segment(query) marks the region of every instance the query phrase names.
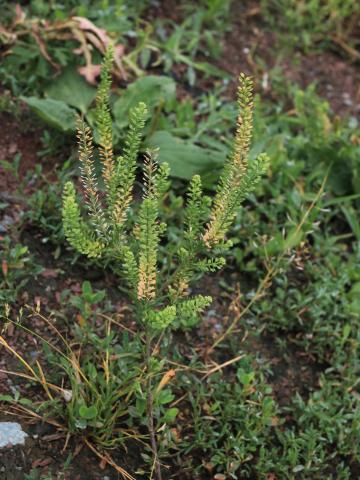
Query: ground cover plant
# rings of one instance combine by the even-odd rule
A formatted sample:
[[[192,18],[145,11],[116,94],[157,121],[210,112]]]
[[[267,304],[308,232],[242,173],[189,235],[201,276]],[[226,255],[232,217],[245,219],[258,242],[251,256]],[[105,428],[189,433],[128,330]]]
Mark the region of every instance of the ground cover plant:
[[[0,449],[0,478],[10,479],[196,478],[201,479],[357,479],[360,473],[359,444],[359,188],[358,7],[356,2],[219,1],[215,0],[168,2],[33,2],[4,5],[1,23],[0,156],[0,296],[1,302],[0,421],[18,420],[28,435],[25,446]],[[240,71],[248,72],[240,77],[239,106],[235,101]],[[250,73],[254,77],[255,97],[252,105]]]

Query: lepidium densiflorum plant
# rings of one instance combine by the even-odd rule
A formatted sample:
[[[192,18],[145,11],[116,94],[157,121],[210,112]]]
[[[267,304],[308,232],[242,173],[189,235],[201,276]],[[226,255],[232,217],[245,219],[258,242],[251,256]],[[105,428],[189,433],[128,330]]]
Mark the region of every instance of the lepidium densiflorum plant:
[[[78,135],[83,201],[78,202],[75,185],[69,181],[65,186],[63,197],[63,222],[65,234],[72,247],[86,256],[101,259],[118,273],[126,283],[137,321],[146,336],[146,355],[149,367],[152,340],[176,320],[189,325],[195,322],[196,316],[208,306],[212,299],[208,296],[190,294],[191,281],[200,273],[214,272],[224,266],[223,251],[231,246],[226,236],[242,203],[255,188],[261,177],[267,171],[268,157],[263,153],[252,161],[248,161],[253,121],[253,86],[251,78],[240,74],[238,93],[239,114],[233,149],[227,161],[217,187],[214,199],[204,195],[200,176],[196,175],[191,180],[186,197],[182,235],[176,248],[176,257],[166,273],[160,267],[166,247],[158,248],[167,228],[161,219],[170,184],[168,178],[171,172],[167,164],[157,164],[157,151],[145,151],[139,159],[142,136],[148,113],[145,103],[140,103],[130,111],[129,126],[122,154],[116,157],[113,152],[112,125],[109,102],[110,78],[113,52],[109,47],[104,60],[96,103],[96,121],[98,148],[102,166],[102,187],[100,191],[93,158],[93,142],[91,128],[80,118],[78,122]],[[148,418],[153,450],[156,456],[156,446],[152,422],[150,385],[148,391]],[[142,195],[133,196],[139,161],[142,172]],[[156,472],[161,475],[159,465]]]

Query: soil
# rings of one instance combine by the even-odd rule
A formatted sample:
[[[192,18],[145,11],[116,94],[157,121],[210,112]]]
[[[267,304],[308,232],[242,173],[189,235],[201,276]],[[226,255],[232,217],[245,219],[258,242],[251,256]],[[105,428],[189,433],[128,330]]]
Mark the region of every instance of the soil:
[[[223,49],[224,53],[216,65],[231,74],[234,80],[230,82],[229,94],[232,99],[236,93],[237,84],[236,79],[240,72],[254,75],[259,90],[263,90],[261,94],[272,95],[271,77],[268,85],[264,86],[266,84],[267,72],[275,67],[280,69],[285,77],[292,83],[297,84],[303,89],[315,82],[317,93],[328,101],[333,111],[340,116],[346,116],[350,115],[360,118],[360,65],[355,63],[340,50],[333,50],[314,52],[308,54],[298,51],[290,55],[283,48],[279,48],[275,34],[267,29],[260,18],[261,8],[259,3],[251,0],[246,2],[234,1],[232,9],[232,30],[225,36]]]
[[[51,159],[45,156],[39,156],[38,152],[42,149],[41,137],[42,133],[42,127],[33,116],[29,117],[28,113],[25,109],[20,115],[21,119],[21,123],[13,114],[5,112],[0,112],[0,122],[2,129],[2,134],[0,138],[0,161],[4,160],[14,165],[14,157],[20,155],[19,169],[17,173],[18,177],[6,171],[4,166],[0,165],[0,188],[2,197],[6,194],[15,192],[19,186],[19,180],[25,180],[28,174],[34,171],[34,165],[41,165],[45,174],[47,174],[57,166],[61,161],[61,159]],[[34,180],[30,177],[24,188],[23,194],[28,193],[34,188]]]
[[[235,1],[233,8],[233,29],[225,36],[222,55],[216,65],[231,74],[235,79],[240,71],[259,75],[259,68],[255,56],[264,60],[267,69],[280,65],[289,80],[299,83],[303,89],[316,80],[318,93],[328,100],[336,114],[360,116],[359,66],[342,57],[336,52],[329,51],[307,55],[299,52],[293,58],[279,57],[274,35],[266,30],[259,16],[259,3],[251,1]],[[32,419],[22,418],[23,428],[31,434],[26,446],[0,450],[0,480],[20,480],[36,466],[44,475],[48,470],[61,471],[70,453],[75,455],[64,478],[74,480],[118,479],[119,475],[111,467],[103,465],[95,455],[82,445],[81,439],[71,439],[67,448],[63,450],[65,438],[59,429],[44,422],[33,423]],[[41,127],[20,121],[9,113],[1,113],[0,159],[11,162],[16,154],[21,154],[20,166],[17,178],[0,166],[0,200],[9,203],[9,207],[1,212],[0,224],[4,224],[6,217],[9,232],[26,206],[24,197],[39,187],[29,174],[39,162],[48,176],[62,160],[37,156],[41,146]],[[244,350],[260,354],[271,367],[273,374],[268,380],[273,387],[274,394],[281,405],[287,404],[296,391],[305,396],[317,385],[319,375],[323,368],[295,349],[288,352],[286,360],[271,337],[256,338],[249,336],[241,345]],[[29,246],[32,253],[41,259],[44,269],[37,279],[33,280],[21,302],[35,303],[38,299],[47,311],[59,309],[59,293],[66,288],[78,293],[83,278],[89,278],[87,271],[61,262],[55,263],[51,248],[47,250],[41,242],[41,232],[28,226],[20,239]],[[216,277],[205,290],[213,290],[212,295],[220,299],[207,317],[194,338],[206,359],[206,343],[219,333],[219,324],[226,314],[230,299],[222,297]],[[21,348],[21,353],[37,358],[42,353],[33,337],[22,330],[10,328],[5,335],[10,344]],[[175,1],[162,2],[159,9],[149,11],[149,18],[158,15],[178,21],[184,16],[184,12]],[[16,383],[22,393],[29,393],[24,384],[4,373],[0,373],[0,394],[10,393]],[[116,457],[118,463],[131,471],[135,462],[136,450],[130,449],[129,453],[119,452]],[[2,349],[0,369],[17,370],[16,360]],[[100,272],[95,272],[93,276],[99,288],[107,288],[111,283],[111,277],[102,276]],[[51,331],[43,321],[33,321],[32,328],[43,335],[51,337]],[[0,421],[9,420],[8,406],[2,406]],[[229,83],[228,94],[233,99],[237,84],[235,80]],[[200,86],[203,90],[212,86],[205,79]],[[19,183],[26,178],[27,182],[19,193]],[[120,308],[123,301],[114,294]],[[271,96],[271,84],[265,93]],[[181,76],[181,72],[175,70],[174,75]],[[37,399],[38,392],[34,391],[33,398]],[[240,338],[245,338],[243,331],[239,333]]]

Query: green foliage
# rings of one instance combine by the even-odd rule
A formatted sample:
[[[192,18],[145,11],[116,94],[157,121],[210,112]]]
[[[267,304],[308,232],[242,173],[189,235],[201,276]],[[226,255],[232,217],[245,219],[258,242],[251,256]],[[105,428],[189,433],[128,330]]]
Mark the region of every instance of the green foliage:
[[[256,314],[259,322],[272,332],[282,332],[291,336],[292,342],[302,346],[305,350],[318,357],[320,361],[330,361],[342,354],[353,337],[356,333],[356,328],[351,326],[358,323],[360,316],[360,311],[356,298],[356,287],[360,276],[355,265],[352,260],[348,264],[329,255],[325,263],[313,262],[307,262],[303,271],[293,271],[291,284],[290,282],[291,274],[277,276],[274,281],[274,291],[270,298],[259,303],[256,308]]]
[[[145,8],[145,0],[138,0],[130,2],[117,1],[113,2],[76,2],[68,1],[61,4],[54,2],[45,2],[41,0],[32,0],[29,3],[20,7],[23,14],[21,21],[16,21],[16,13],[15,4],[4,5],[4,11],[2,24],[4,31],[1,40],[2,46],[10,53],[5,56],[0,68],[0,72],[5,85],[16,95],[29,95],[40,94],[49,87],[49,81],[64,68],[65,72],[71,71],[72,80],[76,77],[75,70],[79,63],[79,50],[75,50],[79,40],[78,35],[72,35],[74,17],[83,17],[92,22],[99,28],[111,33],[116,43],[127,44],[129,40],[137,31],[142,31],[137,25],[137,17]],[[87,44],[84,36],[88,57],[83,63],[90,60],[95,64],[99,61],[99,56],[93,52],[93,45]],[[72,101],[84,105],[83,101],[90,87],[85,85],[83,92],[73,96]],[[76,33],[80,36],[84,33],[79,29]],[[79,84],[79,78],[74,83]],[[64,31],[68,33],[64,38]],[[34,29],[38,34],[34,34]],[[63,82],[62,78],[59,83]]]
[[[59,418],[64,419],[71,433],[79,433],[86,432],[90,439],[105,447],[111,447],[123,444],[131,434],[130,430],[133,422],[131,414],[129,416],[129,402],[137,391],[141,394],[138,367],[141,360],[141,344],[138,338],[130,341],[126,334],[122,339],[121,345],[114,343],[115,334],[107,324],[104,334],[99,335],[92,333],[85,337],[79,338],[83,351],[76,353],[66,344],[64,354],[59,355],[59,351],[45,343],[44,348],[48,362],[52,367],[50,379],[55,382],[66,381],[66,388],[61,391],[62,398],[58,396],[40,405],[40,411],[49,410]],[[110,356],[117,359],[110,361]]]
[[[32,469],[29,474],[25,474],[24,480],[53,480],[54,477],[50,474],[45,476],[41,475],[41,474],[38,469]]]
[[[145,157],[143,176],[144,180],[143,199],[139,206],[132,201],[137,158],[139,153],[141,138],[148,112],[144,104],[140,103],[130,110],[128,131],[122,155],[114,161],[112,153],[112,137],[108,104],[109,78],[111,50],[104,59],[104,68],[97,98],[97,121],[100,134],[100,156],[102,160],[107,204],[101,202],[92,156],[92,140],[90,128],[84,122],[78,125],[79,152],[85,199],[88,212],[88,221],[83,218],[76,197],[74,185],[67,183],[64,192],[63,215],[65,236],[76,250],[90,257],[102,257],[108,262],[119,262],[130,289],[130,295],[139,314],[139,321],[150,318],[147,324],[156,327],[155,320],[159,318],[159,325],[164,326],[175,319],[176,304],[183,297],[187,297],[189,283],[198,272],[214,271],[223,266],[224,262],[217,252],[211,253],[212,258],[206,258],[214,246],[224,242],[226,234],[241,203],[253,189],[266,169],[268,159],[262,154],[248,165],[247,158],[251,134],[252,116],[252,82],[245,76],[240,77],[238,130],[236,134],[234,150],[225,169],[215,202],[210,213],[210,200],[202,195],[200,176],[195,176],[190,185],[183,238],[178,246],[178,258],[169,281],[158,274],[160,240],[166,228],[160,219],[163,202],[168,186],[169,169],[166,163],[158,167],[155,152],[149,151]],[[194,312],[201,311],[209,301],[199,297],[194,303],[183,304],[179,311],[183,313],[185,323],[193,323],[195,318],[188,319],[190,306],[196,307]],[[128,230],[131,225],[129,215],[130,207],[136,212],[134,230]],[[161,313],[148,315],[155,306],[160,307]],[[158,288],[163,289],[168,282],[168,290],[158,294]],[[204,228],[208,215],[211,221]]]
[[[99,257],[103,250],[104,246],[100,241],[96,240],[90,229],[81,217],[80,210],[76,200],[75,188],[71,183],[67,183],[64,190],[63,211],[63,225],[65,234],[68,240],[74,248],[75,248],[81,253],[90,257]]]
[[[146,143],[152,148],[156,146],[160,148],[159,157],[159,161],[169,164],[172,176],[186,180],[191,180],[193,175],[200,174],[204,179],[208,186],[213,184],[218,177],[225,160],[224,154],[213,150],[209,148],[203,148],[195,144],[191,141],[185,140],[175,136],[169,132],[160,130],[153,134]]]
[[[43,242],[55,242],[57,260],[65,235],[78,255],[77,262],[108,267],[119,277],[118,288],[131,297],[133,310],[110,319],[106,314],[120,307],[104,302],[104,293],[85,281],[79,294],[63,291],[61,319],[71,326],[62,354],[44,343],[44,351],[50,364],[49,386],[61,385],[37,412],[61,419],[70,432],[108,449],[137,442],[147,469],[137,460],[135,478],[147,478],[154,464],[146,433],[150,384],[157,441],[162,464],[168,463],[184,478],[256,478],[349,480],[358,476],[359,462],[358,358],[360,305],[359,300],[359,130],[356,118],[338,119],[311,86],[304,91],[285,82],[275,69],[270,73],[270,93],[278,100],[276,104],[255,103],[254,144],[249,148],[252,120],[251,90],[246,78],[238,100],[241,114],[234,146],[227,135],[236,122],[236,105],[221,99],[226,83],[205,95],[187,85],[177,92],[174,79],[161,74],[142,77],[125,88],[110,90],[111,50],[105,59],[95,109],[91,108],[95,92],[76,72],[71,50],[45,39],[49,54],[65,68],[49,85],[52,68],[40,54],[38,44],[25,36],[4,59],[0,68],[5,83],[15,91],[46,98],[26,97],[30,107],[61,130],[75,130],[74,110],[81,112],[80,143],[82,198],[76,194],[75,184],[65,184],[63,210],[63,233],[60,226],[60,190],[70,174],[69,163],[56,184],[38,170],[27,173],[26,180],[42,184],[31,194],[28,210],[21,215],[24,229],[29,222],[46,233]],[[29,15],[45,15],[49,19],[67,19],[68,10],[93,20],[125,45],[124,67],[139,76],[147,68],[180,68],[182,82],[195,84],[199,74],[222,74],[197,59],[220,54],[220,38],[229,26],[229,1],[203,0],[185,6],[186,21],[177,25],[161,19],[143,29],[135,13],[141,2],[102,2],[102,7],[67,2],[64,8],[50,2],[32,1],[25,8]],[[267,18],[287,44],[302,48],[327,47],[335,34],[355,46],[349,15],[350,2],[270,1],[261,2]],[[2,302],[13,302],[25,287],[25,282],[39,271],[22,240],[20,247],[1,240],[2,279],[1,288]],[[266,268],[272,269],[281,253],[286,252],[271,286],[241,319],[241,328],[216,350],[211,349],[212,337],[224,331],[234,312],[225,313],[227,295],[239,279],[241,285],[240,312],[254,296],[254,288]],[[203,274],[221,269],[226,263],[230,270],[208,288],[217,292],[217,281],[227,291],[219,290],[215,311],[209,311],[200,330],[193,330],[212,300],[197,282]],[[288,361],[294,354],[311,372],[293,383]],[[248,355],[239,362],[210,374],[215,367],[242,353],[239,349],[257,351],[257,363]],[[21,155],[0,162],[3,169],[21,178]],[[55,157],[54,130],[44,135],[42,155]],[[0,400],[34,408],[30,401],[16,392]],[[300,226],[301,221],[328,173],[323,195]],[[258,181],[268,162],[260,153],[267,150],[272,168],[268,180]],[[175,180],[169,189],[169,167],[171,176],[190,181],[186,193],[183,182]],[[144,362],[146,337],[150,337],[150,362]],[[217,184],[214,201],[202,191]],[[113,325],[119,321],[129,334],[121,335]],[[4,108],[13,111],[12,100],[4,99]],[[248,201],[242,209],[237,208],[246,194]],[[182,331],[167,335],[165,331],[170,327]],[[73,255],[63,256],[65,262],[75,261]],[[12,21],[5,6],[3,19]],[[355,25],[357,9],[354,4],[352,17]],[[264,335],[271,347],[263,348]],[[106,275],[107,285],[115,276]]]
[[[349,385],[346,380],[341,386],[338,377],[330,374],[321,378],[321,387],[306,401],[298,395],[294,398],[293,404],[285,409],[285,414],[291,413],[292,424],[285,429],[277,429],[277,439],[280,445],[269,448],[265,445],[261,450],[257,467],[258,472],[264,475],[271,473],[283,478],[298,478],[294,475],[299,475],[303,478],[309,478],[319,479],[323,478],[336,479],[351,479],[358,465],[359,453],[358,445],[359,411],[356,392],[351,392],[343,386]]]
[[[307,49],[313,47],[318,44],[327,46],[337,39],[353,42],[356,22],[354,18],[359,18],[360,14],[360,8],[357,2],[353,0],[313,0],[309,1],[303,0],[262,0],[261,4],[264,17],[268,23],[278,31],[286,33],[283,37],[283,40],[295,47],[301,46]]]
[[[21,99],[27,103],[31,109],[32,109],[44,120],[52,126],[64,132],[75,131],[75,126],[74,119],[75,111],[64,102],[59,100],[55,100],[50,98],[46,99],[41,99],[34,97],[21,97]]]
[[[70,304],[78,309],[80,314],[80,321],[82,325],[87,323],[92,317],[96,318],[96,307],[98,303],[102,301],[105,297],[105,290],[94,292],[91,285],[89,281],[84,281],[82,285],[82,291],[81,295],[73,295],[69,297]],[[65,295],[66,291],[62,292],[62,296],[64,299]]]
[[[87,112],[89,107],[94,99],[96,91],[94,87],[90,86],[72,67],[65,69],[63,73],[54,80],[49,86],[45,88],[45,96],[57,101],[63,102],[72,107],[77,108],[84,116]],[[56,115],[55,109],[53,115]],[[73,95],[75,91],[77,95]]]
[[[226,30],[226,15],[221,14],[229,8],[229,1],[222,2],[222,7],[220,10],[218,2],[204,1],[200,7],[195,10],[191,7],[191,13],[186,16],[182,23],[176,23],[170,20],[161,20],[157,22],[156,29],[157,38],[149,43],[148,47],[155,47],[159,52],[159,63],[161,63],[165,72],[169,72],[177,64],[183,64],[186,68],[186,81],[193,86],[196,82],[198,74],[202,74],[206,77],[212,76],[215,77],[226,78],[227,74],[215,66],[207,62],[196,60],[197,53],[219,56],[221,49],[219,43],[219,39]],[[216,11],[215,15],[212,14]]]
[[[12,244],[10,237],[7,236],[1,240],[0,255],[1,272],[0,277],[0,295],[1,309],[4,304],[8,303],[10,304],[16,301],[20,293],[29,281],[32,276],[36,276],[41,272],[42,268],[34,262],[31,254],[30,254],[27,246],[20,244]]]
[[[190,299],[183,301],[177,305],[177,313],[178,323],[180,327],[185,328],[190,328],[197,324],[199,318],[199,314],[203,312],[212,302],[212,298],[208,296],[198,295]]]
[[[227,478],[252,478],[251,473],[254,469],[260,449],[271,435],[273,418],[277,415],[277,407],[271,395],[271,388],[265,384],[263,377],[252,369],[249,359],[242,361],[231,383],[220,373],[212,375],[205,383],[192,379],[193,388],[190,394],[190,402],[193,419],[190,425],[184,425],[182,435],[184,440],[181,446],[184,452],[198,452],[203,461],[196,464],[186,465],[194,475],[198,475],[208,470],[213,476],[217,474],[225,474]]]
[[[176,96],[176,84],[173,79],[163,76],[148,75],[138,79],[131,83],[118,99],[114,102],[113,111],[115,123],[120,130],[127,127],[129,114],[130,110],[137,106],[142,101],[146,98],[146,104],[152,118],[156,110],[161,110],[170,102],[175,100]]]
[[[61,207],[62,201],[61,196],[64,183],[69,177],[71,173],[70,162],[68,159],[56,172],[56,181],[49,181],[48,177],[43,171],[40,164],[36,166],[35,172],[30,172],[33,181],[41,182],[41,188],[37,188],[28,199],[28,204],[29,208],[24,212],[23,219],[24,224],[34,227],[42,232],[44,243],[50,243],[56,247],[54,255],[56,259],[60,255],[61,247],[64,243],[64,235],[61,216]],[[44,132],[45,141],[53,139],[53,134],[49,139],[48,133]],[[45,147],[53,151],[56,145],[51,144]]]

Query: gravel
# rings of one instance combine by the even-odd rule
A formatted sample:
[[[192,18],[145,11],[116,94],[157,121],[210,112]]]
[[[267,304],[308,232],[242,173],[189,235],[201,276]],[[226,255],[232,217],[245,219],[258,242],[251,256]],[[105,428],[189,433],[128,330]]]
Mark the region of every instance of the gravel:
[[[9,446],[22,445],[25,443],[25,439],[27,435],[22,429],[21,424],[14,422],[0,422],[0,448]]]

